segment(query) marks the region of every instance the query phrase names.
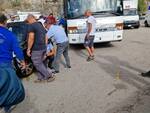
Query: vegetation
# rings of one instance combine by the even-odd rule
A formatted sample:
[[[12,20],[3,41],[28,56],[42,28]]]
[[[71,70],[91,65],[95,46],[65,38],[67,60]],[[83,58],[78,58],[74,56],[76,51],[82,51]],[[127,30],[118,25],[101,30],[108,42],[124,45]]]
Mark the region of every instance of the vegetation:
[[[21,2],[18,0],[14,0],[16,1],[11,1],[11,3],[12,7],[16,7],[21,6]]]
[[[141,14],[145,13],[147,10],[147,6],[146,1],[142,0],[137,0],[139,1],[138,5],[138,9],[140,13]]]

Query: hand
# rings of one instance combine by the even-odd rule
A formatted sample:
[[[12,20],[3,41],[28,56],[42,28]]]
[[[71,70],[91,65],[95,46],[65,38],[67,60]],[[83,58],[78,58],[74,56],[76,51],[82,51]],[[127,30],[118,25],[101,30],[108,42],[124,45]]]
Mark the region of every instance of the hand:
[[[21,61],[20,63],[21,65],[21,69],[25,69],[26,67],[25,61]]]
[[[31,50],[27,49],[27,56],[31,57]]]
[[[86,34],[85,39],[88,39],[89,38],[89,34]]]
[[[46,60],[47,56],[47,55],[46,53],[43,57],[43,61]]]

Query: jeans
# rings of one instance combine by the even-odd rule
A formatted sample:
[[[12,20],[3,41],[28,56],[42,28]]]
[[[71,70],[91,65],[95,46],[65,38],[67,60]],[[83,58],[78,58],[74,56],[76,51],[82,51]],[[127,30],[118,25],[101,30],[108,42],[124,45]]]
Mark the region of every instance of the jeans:
[[[69,46],[69,42],[68,41],[66,42],[57,44],[56,57],[55,55],[54,61],[52,67],[56,70],[54,71],[59,71],[59,65],[61,57],[61,55],[63,55],[65,59],[67,67],[68,66],[70,66],[70,59],[68,54]]]
[[[10,110],[11,106],[18,104],[24,100],[25,96],[25,91],[21,81],[17,76],[14,70],[12,65],[8,63],[0,63],[0,107],[4,107],[5,111],[8,112]]]
[[[51,70],[47,67],[47,62],[43,59],[46,52],[46,50],[40,50],[38,51],[32,51],[31,58],[34,65],[37,71],[38,80],[45,80],[49,78],[49,76],[50,78],[52,74]]]

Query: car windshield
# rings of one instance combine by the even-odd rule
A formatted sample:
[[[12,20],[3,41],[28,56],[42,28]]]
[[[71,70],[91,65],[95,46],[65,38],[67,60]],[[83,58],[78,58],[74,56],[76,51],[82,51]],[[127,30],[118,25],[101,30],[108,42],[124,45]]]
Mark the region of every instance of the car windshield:
[[[137,15],[137,10],[135,9],[125,9],[123,13],[126,17],[127,16]]]
[[[81,17],[84,16],[84,12],[88,9],[92,11],[93,12],[99,12],[99,13],[103,12],[103,13],[108,11],[111,12],[109,11],[115,12],[117,9],[117,1],[119,0],[68,0],[68,4],[66,5],[68,5],[67,16],[69,18]]]
[[[26,41],[27,33],[27,24],[23,22],[13,22],[11,23],[10,23],[7,25],[8,29],[14,33],[17,37],[17,39],[21,47],[23,47]]]

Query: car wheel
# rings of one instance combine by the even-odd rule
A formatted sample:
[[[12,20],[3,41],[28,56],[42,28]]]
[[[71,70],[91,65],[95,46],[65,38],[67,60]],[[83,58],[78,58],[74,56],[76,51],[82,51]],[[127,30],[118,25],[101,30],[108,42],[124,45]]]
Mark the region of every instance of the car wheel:
[[[16,60],[14,64],[16,72],[16,73],[19,78],[24,78],[29,76],[33,73],[34,69],[34,67],[32,62],[26,63],[26,68],[25,69],[21,69],[21,66],[20,65]]]
[[[34,67],[32,63],[31,62],[26,64],[26,69],[21,71],[23,72],[21,73],[25,73],[25,77],[26,77],[32,74],[34,69]]]

